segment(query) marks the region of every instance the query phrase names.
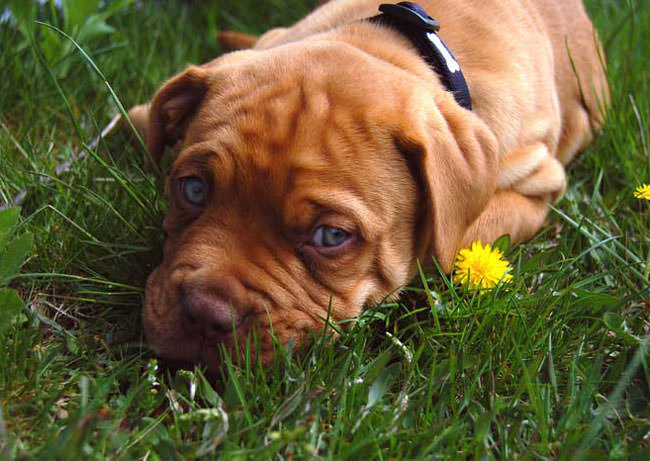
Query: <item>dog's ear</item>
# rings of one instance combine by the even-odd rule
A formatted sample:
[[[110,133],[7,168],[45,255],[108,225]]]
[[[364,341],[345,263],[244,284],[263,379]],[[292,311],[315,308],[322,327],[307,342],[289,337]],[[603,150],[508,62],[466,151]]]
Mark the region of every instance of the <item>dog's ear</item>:
[[[422,190],[423,198],[422,228],[419,237],[422,241],[418,254],[421,259],[435,256],[443,270],[449,272],[464,235],[471,223],[480,215],[496,188],[497,144],[494,134],[476,114],[459,106],[450,93],[445,93],[436,98],[417,98],[409,109],[395,138],[399,148],[407,155],[410,166]]]
[[[146,134],[146,142],[148,151],[155,162],[159,162],[164,152],[165,146],[175,144],[178,140],[182,139],[188,123],[195,114],[208,89],[209,71],[204,67],[192,66],[165,83],[155,96],[149,110],[149,122]]]

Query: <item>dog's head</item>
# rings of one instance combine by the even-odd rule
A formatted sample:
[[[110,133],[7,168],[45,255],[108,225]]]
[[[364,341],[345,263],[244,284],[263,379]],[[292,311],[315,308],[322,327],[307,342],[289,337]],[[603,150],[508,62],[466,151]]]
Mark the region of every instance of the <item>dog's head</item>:
[[[181,143],[165,187],[171,204],[163,226],[167,234],[162,264],[152,273],[147,283],[144,321],[147,340],[159,355],[175,360],[216,366],[219,343],[232,350],[256,327],[261,333],[261,354],[266,362],[272,355],[271,330],[283,343],[294,337],[298,342],[311,331],[322,329],[328,315],[332,322],[357,316],[365,305],[376,303],[395,292],[413,276],[418,257],[426,264],[434,255],[444,269],[449,269],[463,232],[483,208],[494,187],[495,152],[493,138],[477,116],[457,106],[450,94],[433,91],[426,83],[392,65],[350,47],[317,42],[309,45],[290,45],[262,52],[247,51],[230,54],[204,67],[191,67],[164,84],[151,104],[147,146],[153,158],[160,158],[166,145]]]

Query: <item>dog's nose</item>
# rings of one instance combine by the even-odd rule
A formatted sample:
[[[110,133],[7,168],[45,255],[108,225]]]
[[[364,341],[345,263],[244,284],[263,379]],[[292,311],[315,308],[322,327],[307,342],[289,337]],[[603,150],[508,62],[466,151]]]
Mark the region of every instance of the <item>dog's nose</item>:
[[[183,319],[190,333],[202,336],[206,339],[216,340],[231,331],[239,324],[239,318],[236,312],[227,301],[221,298],[204,293],[190,292],[182,296],[181,304],[182,304]]]

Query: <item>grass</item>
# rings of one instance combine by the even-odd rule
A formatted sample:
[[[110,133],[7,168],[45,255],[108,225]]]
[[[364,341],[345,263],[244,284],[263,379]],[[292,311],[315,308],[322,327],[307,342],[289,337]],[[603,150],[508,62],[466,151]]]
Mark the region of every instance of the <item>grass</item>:
[[[143,342],[139,323],[145,277],[160,259],[164,208],[160,178],[141,172],[142,157],[123,134],[85,149],[118,110],[107,85],[89,63],[94,62],[125,107],[146,100],[163,80],[190,63],[203,62],[221,53],[213,34],[219,28],[255,32],[290,23],[309,11],[311,2],[297,0],[264,2],[215,0],[207,2],[145,1],[118,10],[106,21],[115,31],[79,41],[90,61],[50,28],[34,24],[35,42],[11,23],[0,24],[0,200],[6,203],[25,189],[19,233],[31,232],[35,240],[22,274],[11,283],[26,303],[21,320],[0,329],[0,458],[105,459],[183,459],[201,457],[244,459],[585,458],[650,458],[650,351],[650,204],[633,197],[634,186],[650,181],[650,72],[650,9],[644,1],[588,0],[587,6],[606,44],[613,103],[603,134],[570,167],[570,188],[553,213],[548,225],[530,242],[506,252],[514,267],[513,286],[476,297],[449,286],[437,271],[425,272],[397,302],[366,311],[337,342],[313,341],[304,355],[280,347],[275,365],[267,370],[253,364],[227,362],[216,380],[208,381],[200,370],[173,372],[161,370]],[[37,12],[39,20],[65,28],[59,12],[46,6]],[[68,171],[56,175],[57,166],[73,158]]]

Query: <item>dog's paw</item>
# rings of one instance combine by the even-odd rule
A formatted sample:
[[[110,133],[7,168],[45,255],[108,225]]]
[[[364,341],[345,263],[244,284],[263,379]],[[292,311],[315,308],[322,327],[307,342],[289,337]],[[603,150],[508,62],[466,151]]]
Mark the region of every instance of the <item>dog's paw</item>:
[[[551,156],[547,147],[541,143],[519,149],[503,157],[499,163],[499,172],[497,178],[497,188],[502,189],[510,189],[529,197],[537,197],[554,202],[561,196],[566,187],[566,174],[563,166],[555,157]]]
[[[128,112],[128,116],[131,122],[138,133],[141,136],[142,140],[146,142],[149,120],[149,103],[143,104],[132,107]]]
[[[538,197],[546,199],[552,203],[556,202],[565,191],[567,182],[564,168],[558,160],[552,157],[547,157],[533,173],[512,186],[512,189],[528,197]]]

